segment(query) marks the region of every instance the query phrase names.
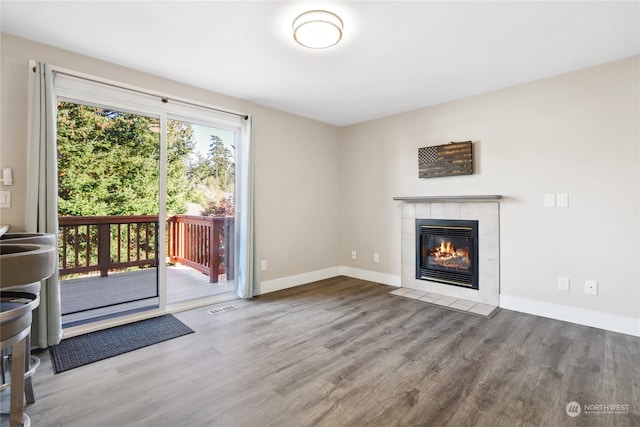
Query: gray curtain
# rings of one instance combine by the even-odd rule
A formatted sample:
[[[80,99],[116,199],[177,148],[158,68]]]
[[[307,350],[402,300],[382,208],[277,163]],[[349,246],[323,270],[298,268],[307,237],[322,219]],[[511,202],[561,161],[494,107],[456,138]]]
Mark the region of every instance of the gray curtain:
[[[33,75],[33,92],[30,135],[28,143],[27,194],[25,227],[28,232],[58,233],[57,188],[56,122],[56,99],[53,88],[53,72],[48,64],[37,63]],[[43,348],[58,344],[62,336],[60,297],[60,288],[57,270],[53,276],[43,282],[40,294],[40,305],[34,312],[31,335],[33,347]]]
[[[238,140],[240,155],[236,169],[238,187],[237,192],[235,227],[236,291],[239,298],[250,298],[259,294],[259,282],[255,265],[256,261],[254,243],[254,172],[253,149],[253,121],[251,117],[243,121]]]

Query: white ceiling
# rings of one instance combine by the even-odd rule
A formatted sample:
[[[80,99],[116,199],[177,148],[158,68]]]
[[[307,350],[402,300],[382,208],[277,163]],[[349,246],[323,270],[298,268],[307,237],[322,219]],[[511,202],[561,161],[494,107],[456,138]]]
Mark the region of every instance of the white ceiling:
[[[640,5],[639,1],[605,2],[434,2],[430,1],[342,2],[213,1],[41,2],[1,0],[1,30],[5,32],[274,108],[341,126],[386,116],[640,54]],[[344,22],[344,36],[341,44],[326,50],[308,50],[296,44],[291,35],[291,22],[300,13],[314,8],[324,8],[339,14]]]

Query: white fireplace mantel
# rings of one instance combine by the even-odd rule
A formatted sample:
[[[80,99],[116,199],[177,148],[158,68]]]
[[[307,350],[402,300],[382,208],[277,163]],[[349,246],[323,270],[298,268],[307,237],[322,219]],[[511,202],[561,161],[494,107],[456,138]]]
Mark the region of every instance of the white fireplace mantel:
[[[470,202],[493,201],[501,199],[502,195],[462,195],[458,196],[401,196],[393,197],[393,200],[398,201],[418,203],[427,203],[450,202]]]

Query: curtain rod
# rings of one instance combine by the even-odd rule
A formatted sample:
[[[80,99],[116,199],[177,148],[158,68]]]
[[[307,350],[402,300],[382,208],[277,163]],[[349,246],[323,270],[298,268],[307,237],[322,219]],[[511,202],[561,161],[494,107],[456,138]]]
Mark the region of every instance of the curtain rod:
[[[97,79],[85,74],[77,73],[54,66],[52,66],[52,69],[55,73],[96,83],[141,94],[159,98],[162,103],[167,103],[171,100],[180,103],[188,105],[211,110],[240,117],[246,120],[250,117],[246,114],[217,108],[210,106],[189,101],[182,99],[172,98],[149,91],[127,86],[108,80]],[[35,74],[36,68],[35,66],[31,69]]]

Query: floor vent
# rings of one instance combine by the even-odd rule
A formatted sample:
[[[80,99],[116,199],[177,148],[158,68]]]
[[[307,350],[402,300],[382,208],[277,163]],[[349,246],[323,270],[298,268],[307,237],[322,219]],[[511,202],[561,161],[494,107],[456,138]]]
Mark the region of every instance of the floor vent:
[[[220,314],[223,313],[235,310],[238,308],[231,305],[228,306],[226,306],[210,310],[208,310],[208,313],[212,315]]]

